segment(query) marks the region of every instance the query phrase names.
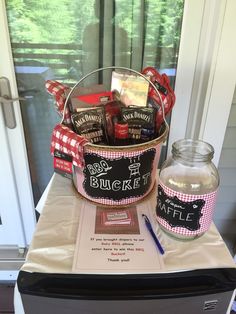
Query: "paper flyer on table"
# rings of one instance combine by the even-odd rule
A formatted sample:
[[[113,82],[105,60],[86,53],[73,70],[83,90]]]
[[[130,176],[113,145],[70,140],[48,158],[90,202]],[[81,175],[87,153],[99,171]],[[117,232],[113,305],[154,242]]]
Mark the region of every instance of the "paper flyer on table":
[[[140,273],[150,273],[157,272],[163,268],[163,260],[161,255],[156,246],[154,241],[146,227],[142,214],[147,215],[154,226],[153,214],[145,202],[145,208],[140,205],[131,205],[130,207],[113,209],[105,208],[84,202],[81,210],[73,264],[72,271],[76,273],[111,274]]]

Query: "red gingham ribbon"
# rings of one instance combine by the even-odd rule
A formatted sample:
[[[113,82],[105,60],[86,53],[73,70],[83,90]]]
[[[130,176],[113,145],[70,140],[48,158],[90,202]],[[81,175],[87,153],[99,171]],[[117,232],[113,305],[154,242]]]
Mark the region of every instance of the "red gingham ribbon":
[[[155,82],[160,83],[158,84],[162,85],[168,92],[166,96],[163,92],[159,91],[164,107],[164,113],[165,117],[169,114],[173,107],[175,102],[175,95],[173,90],[170,85],[170,82],[168,77],[165,73],[161,74],[154,68],[152,67],[145,67],[147,68],[143,69],[142,74],[149,76],[151,81],[155,84]],[[163,119],[163,115],[162,111],[161,102],[159,98],[159,96],[151,85],[150,84],[149,89],[148,95],[152,100],[153,98],[154,102],[160,106],[157,112],[156,117],[156,122],[158,127],[162,125]]]
[[[57,108],[57,112],[58,112],[60,116],[63,116],[64,106],[66,99],[66,91],[70,92],[70,87],[66,85],[60,83],[56,81],[51,80],[47,80],[45,85],[48,92],[54,96],[56,101]],[[71,118],[70,113],[68,107],[67,109],[66,107],[65,112],[63,123],[67,125],[71,125]]]
[[[84,146],[88,141],[83,137],[79,135],[74,132],[68,127],[62,124],[59,124],[54,127],[52,135],[51,144],[51,154],[54,154],[55,149],[72,156],[73,160],[74,161],[72,161],[75,166],[82,167],[84,166]]]

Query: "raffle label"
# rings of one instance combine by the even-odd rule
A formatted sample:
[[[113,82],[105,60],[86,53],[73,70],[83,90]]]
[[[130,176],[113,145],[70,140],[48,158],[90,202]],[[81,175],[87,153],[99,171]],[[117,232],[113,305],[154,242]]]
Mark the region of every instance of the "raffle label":
[[[166,229],[177,234],[189,236],[193,236],[201,234],[208,230],[212,221],[213,212],[216,200],[217,190],[210,193],[200,195],[186,194],[179,192],[177,192],[167,187],[161,182],[159,182],[158,189],[158,195],[156,213],[157,211],[157,219],[160,224]]]

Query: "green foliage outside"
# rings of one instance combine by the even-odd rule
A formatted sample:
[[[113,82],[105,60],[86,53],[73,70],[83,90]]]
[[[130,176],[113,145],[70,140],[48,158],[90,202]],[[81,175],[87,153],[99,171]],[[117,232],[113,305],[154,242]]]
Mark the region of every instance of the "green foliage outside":
[[[94,14],[94,0],[83,0],[79,1],[63,0],[6,0],[8,15],[12,39],[15,42],[49,43],[81,43],[83,31],[87,24],[94,22],[96,18]],[[145,18],[149,20],[150,26],[147,35],[149,43],[157,37],[155,35],[158,24],[159,32],[158,44],[162,46],[168,46],[172,45],[179,40],[180,34],[180,24],[182,19],[183,7],[183,0],[149,0],[145,1],[135,0],[116,0],[116,13],[115,20],[117,24],[125,29],[131,37],[133,30],[140,22],[139,17],[142,8],[146,10],[145,14]]]
[[[83,34],[85,27],[89,24],[98,22],[98,18],[95,16],[94,7],[94,0],[6,0],[7,10],[11,39],[13,43],[67,44],[82,44]],[[169,64],[175,62],[179,44],[183,12],[184,0],[115,0],[115,16],[113,19],[114,24],[125,29],[133,49],[140,48],[140,44],[144,43],[145,48],[151,47],[153,58],[153,63],[158,64],[158,61],[155,55],[157,51],[156,47],[163,47],[173,49],[172,56],[162,54],[162,65],[168,67]],[[14,52],[27,53],[51,53],[50,49],[40,48],[27,48],[15,48]],[[104,16],[106,19],[106,7],[110,5],[112,0],[104,0]],[[54,49],[52,53],[69,53],[59,49]],[[63,61],[50,59],[48,62],[53,63],[58,63]],[[74,47],[69,54],[78,55]],[[19,63],[25,60],[22,57],[14,61]],[[151,64],[147,60],[146,65]]]

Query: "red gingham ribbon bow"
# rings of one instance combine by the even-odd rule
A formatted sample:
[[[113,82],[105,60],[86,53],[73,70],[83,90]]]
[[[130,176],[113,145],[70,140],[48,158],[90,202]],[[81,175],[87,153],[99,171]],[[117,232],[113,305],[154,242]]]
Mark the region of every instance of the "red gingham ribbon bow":
[[[48,92],[54,96],[56,101],[57,111],[61,117],[63,116],[64,106],[66,99],[66,94],[67,90],[68,92],[70,91],[70,87],[56,81],[51,80],[47,80],[45,85]],[[68,107],[67,109],[66,107],[65,112],[63,123],[67,125],[71,125],[71,118],[70,113]]]
[[[54,154],[55,149],[72,156],[74,165],[79,167],[83,167],[84,163],[84,156],[83,158],[84,150],[84,146],[88,141],[83,137],[79,135],[74,132],[68,127],[62,124],[59,124],[54,127],[52,135],[51,144],[51,154]]]
[[[170,82],[168,76],[164,73],[165,74],[160,74],[155,68],[151,67],[145,67],[147,68],[143,69],[142,74],[149,76],[152,83],[159,83],[160,85],[166,89],[167,94],[165,94],[161,91],[159,89],[159,92],[161,96],[164,107],[164,113],[165,117],[170,113],[174,105],[175,101],[175,95],[170,85]],[[159,98],[159,96],[151,85],[150,84],[149,89],[148,95],[152,100],[153,98],[154,102],[160,106],[157,112],[156,117],[157,126],[160,127],[163,122],[163,115],[162,111],[161,102]]]

